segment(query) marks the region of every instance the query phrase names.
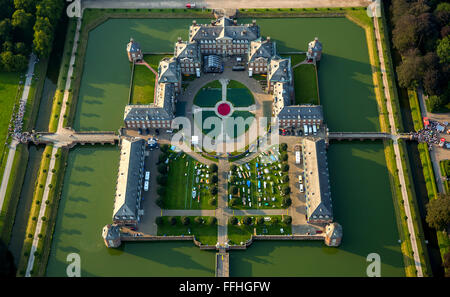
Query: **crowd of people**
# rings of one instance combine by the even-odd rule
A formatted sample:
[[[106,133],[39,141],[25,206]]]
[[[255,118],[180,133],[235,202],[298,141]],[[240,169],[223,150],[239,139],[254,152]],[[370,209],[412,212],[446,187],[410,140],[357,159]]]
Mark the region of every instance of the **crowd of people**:
[[[446,127],[438,122],[430,120],[427,126],[426,124],[424,128],[416,132],[412,133],[412,138],[418,141],[419,142],[423,142],[428,144],[428,146],[429,150],[433,150],[432,149],[433,144],[439,145],[440,141],[439,133],[440,133],[436,127],[441,126]]]

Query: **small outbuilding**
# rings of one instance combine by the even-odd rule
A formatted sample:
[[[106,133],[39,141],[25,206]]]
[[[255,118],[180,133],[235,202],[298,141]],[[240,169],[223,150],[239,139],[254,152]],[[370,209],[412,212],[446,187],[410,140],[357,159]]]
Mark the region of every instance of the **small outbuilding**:
[[[308,47],[307,58],[310,59],[317,61],[320,61],[321,57],[322,49],[322,45],[319,41],[318,37],[314,37],[316,38],[308,44]]]
[[[325,231],[325,245],[335,247],[339,246],[342,240],[343,232],[342,226],[336,222],[334,222],[327,225],[326,224]]]
[[[131,38],[130,37],[130,41],[127,45],[127,52],[128,58],[130,62],[134,62],[142,60],[143,58],[142,50],[141,49],[140,44],[133,40],[135,39]]]
[[[105,226],[104,227],[102,231],[102,236],[104,240],[105,244],[108,248],[116,248],[120,246],[121,245],[120,232],[120,227],[116,224],[109,224]]]

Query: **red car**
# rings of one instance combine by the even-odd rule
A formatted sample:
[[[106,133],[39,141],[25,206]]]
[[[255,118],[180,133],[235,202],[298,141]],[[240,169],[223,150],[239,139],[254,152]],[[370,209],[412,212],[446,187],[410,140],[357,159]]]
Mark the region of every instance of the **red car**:
[[[195,8],[195,3],[188,3],[187,5],[186,3],[186,8],[190,9],[191,8]]]

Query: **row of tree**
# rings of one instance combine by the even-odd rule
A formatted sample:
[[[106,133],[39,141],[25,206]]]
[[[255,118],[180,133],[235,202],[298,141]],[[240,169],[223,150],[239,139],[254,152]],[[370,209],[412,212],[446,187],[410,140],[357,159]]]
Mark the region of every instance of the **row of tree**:
[[[433,112],[441,110],[450,100],[449,70],[450,66],[450,3],[445,3],[440,1],[424,0],[392,0],[391,11],[393,27],[392,34],[393,45],[399,52],[403,60],[397,68],[398,81],[400,86],[406,88],[415,88],[419,86],[423,87],[425,93],[429,95],[429,105]]]
[[[58,25],[60,19],[65,5],[64,1],[56,0],[0,0],[0,69],[6,71],[22,71],[27,67],[28,54],[33,50],[38,57],[48,57],[52,46],[55,29]]]
[[[253,220],[251,216],[246,216],[241,219],[241,223],[249,226],[255,223],[258,225],[263,225],[265,222],[264,217],[257,217],[257,218]],[[288,225],[292,223],[292,220],[291,216],[284,215],[282,221],[283,223]],[[239,219],[235,216],[233,216],[229,218],[229,224],[233,225],[237,225],[239,221]],[[279,223],[278,218],[276,217],[271,217],[271,224],[275,224]]]

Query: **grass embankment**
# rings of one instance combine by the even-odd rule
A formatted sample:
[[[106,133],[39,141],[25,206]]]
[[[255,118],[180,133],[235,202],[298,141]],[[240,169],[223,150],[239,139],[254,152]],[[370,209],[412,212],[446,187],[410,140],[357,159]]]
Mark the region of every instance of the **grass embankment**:
[[[15,217],[16,210],[28,161],[28,150],[26,146],[18,144],[11,169],[10,175],[0,216],[0,236],[6,244],[10,241],[11,232]],[[36,118],[48,64],[48,59],[42,59],[35,64],[33,80],[30,86],[28,98],[23,119],[23,131],[29,131],[34,124]],[[5,109],[5,112],[0,114],[1,121],[6,120],[7,115],[10,120],[14,102],[16,102],[16,111],[21,95],[22,97],[23,86],[18,87],[18,80],[15,86],[8,84],[3,88],[0,86],[0,100],[4,99],[4,102],[0,101],[7,107],[9,103],[12,104],[11,108]],[[5,144],[2,149],[3,157],[0,166],[0,184],[2,179],[7,160],[7,156],[9,149]],[[10,143],[11,138],[7,139],[9,119],[5,127],[0,127],[0,133],[5,132],[3,141]],[[11,74],[11,78],[16,75],[19,80],[19,75],[17,74]],[[13,82],[7,78],[5,81]],[[3,144],[6,142],[0,142]]]
[[[440,161],[440,168],[441,174],[444,178],[445,177],[444,181],[443,185],[444,183],[445,192],[448,193],[449,187],[449,183],[447,179],[450,177],[450,160],[444,160]]]
[[[18,270],[18,275],[24,275],[25,273],[32,244],[41,205],[43,195],[48,173],[53,145],[47,145],[44,151],[35,185],[27,226],[21,256],[19,260]]]
[[[316,66],[312,64],[303,64],[293,69],[294,75],[295,98],[295,104],[310,104],[319,105],[319,95],[317,77]]]
[[[57,132],[58,124],[63,103],[64,94],[67,78],[70,61],[74,40],[75,33],[76,29],[76,22],[74,19],[70,19],[68,26],[66,36],[60,68],[58,77],[57,86],[53,99],[52,108],[48,129],[49,132]],[[66,126],[67,122],[67,108],[65,116],[64,114],[63,126]],[[69,88],[69,99],[67,102],[67,107],[70,107],[70,100],[72,93]]]
[[[405,268],[407,276],[416,276],[416,271],[413,258],[413,253],[407,223],[397,166],[396,166],[394,149],[392,142],[384,142],[386,163],[388,168],[396,213],[399,233],[402,243],[401,247],[404,258]],[[373,19],[369,18],[363,11],[353,11],[346,14],[347,18],[353,21],[365,29],[375,89],[379,112],[380,127],[382,132],[390,132],[391,128],[388,117],[387,100],[382,79],[380,64],[374,30]],[[418,215],[418,208],[414,190],[412,184],[410,173],[409,164],[407,163],[404,144],[400,141],[399,146],[407,191],[415,234],[416,234],[418,249],[424,275],[431,275],[431,271],[422,228],[420,218]],[[380,35],[383,51],[383,58],[385,63],[387,79],[393,114],[394,122],[397,131],[404,131],[400,117],[398,95],[393,78],[393,68],[390,54],[388,50],[390,45],[385,37],[385,24],[377,19],[380,30]]]
[[[33,270],[35,276],[45,276],[45,272],[51,249],[51,245],[58,212],[58,208],[61,197],[63,183],[63,179],[65,171],[68,154],[68,150],[64,149],[58,149],[57,153],[55,156],[55,161],[51,183],[51,187],[49,192],[45,214],[46,219],[43,223],[41,231],[41,234],[35,256],[35,260]]]
[[[241,225],[236,225],[228,224],[228,238],[230,242],[230,245],[240,245],[242,241],[243,244],[250,239],[252,235],[288,235],[292,234],[291,224],[287,224],[283,223],[283,216],[252,216],[252,225],[247,225],[242,222],[244,216],[236,216]],[[262,225],[256,224],[256,219],[263,217],[270,217],[272,221],[265,221]],[[273,223],[275,217],[277,222]],[[284,230],[281,233],[281,227]]]
[[[217,224],[210,224],[209,221],[211,217],[206,216],[200,217],[203,219],[203,223],[199,224],[194,221],[196,217],[192,216],[188,217],[190,221],[189,225],[183,225],[181,221],[181,217],[175,217],[177,222],[174,226],[169,223],[169,217],[163,215],[163,223],[157,227],[157,235],[162,236],[176,236],[183,235],[185,236],[194,235],[197,241],[201,242],[204,245],[215,245],[217,242]]]
[[[428,200],[430,201],[438,198],[438,191],[434,174],[433,167],[427,145],[426,143],[419,143],[418,146],[419,155],[421,160],[423,171],[424,178],[426,185],[428,196]],[[417,131],[423,129],[423,125],[418,98],[416,92],[412,90],[408,90],[408,94],[410,107],[415,130]],[[444,260],[444,256],[450,249],[450,240],[446,231],[437,231],[437,238],[442,260]]]

